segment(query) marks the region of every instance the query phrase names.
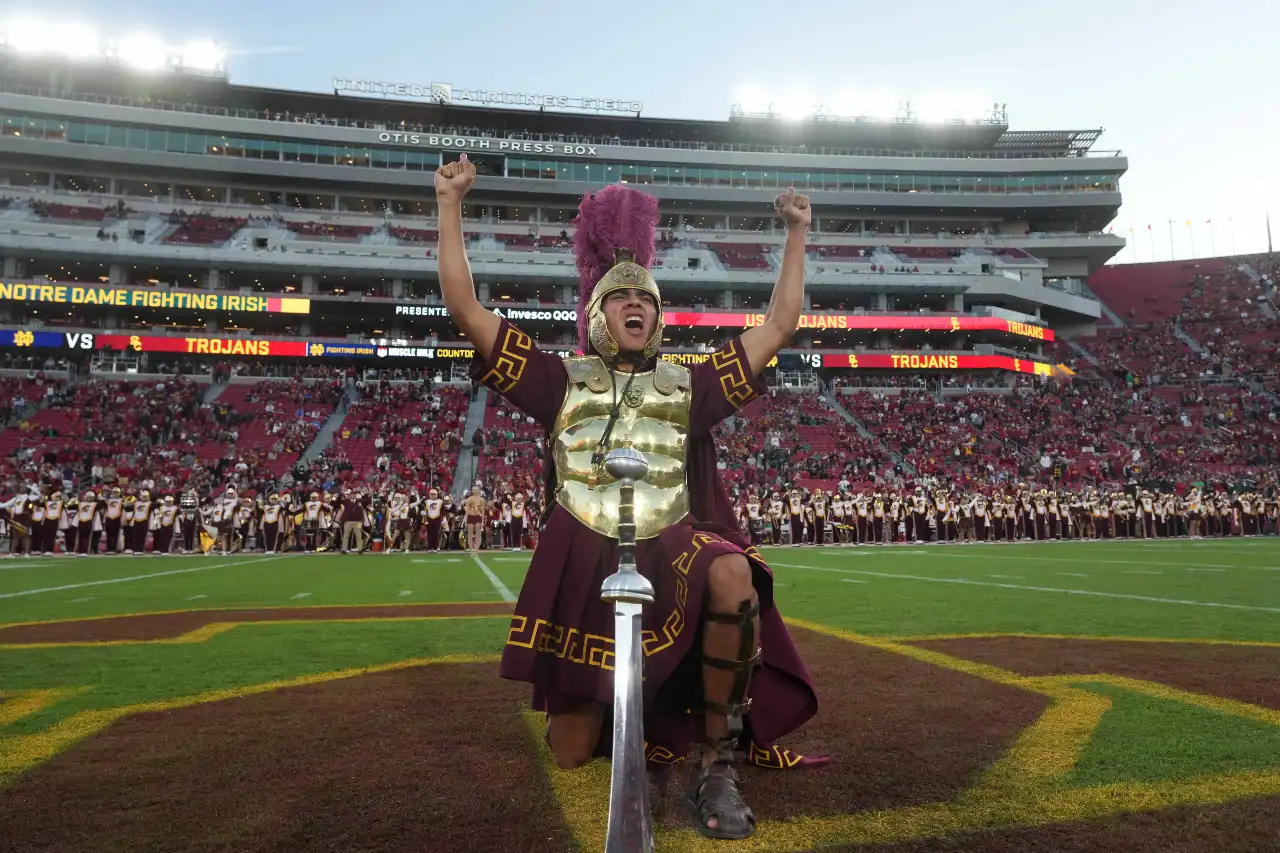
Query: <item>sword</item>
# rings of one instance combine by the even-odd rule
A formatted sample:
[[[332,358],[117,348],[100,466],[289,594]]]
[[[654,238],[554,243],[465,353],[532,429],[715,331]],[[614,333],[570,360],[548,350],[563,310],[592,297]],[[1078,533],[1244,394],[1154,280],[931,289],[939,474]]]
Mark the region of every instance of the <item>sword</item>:
[[[648,466],[643,454],[628,446],[609,451],[604,462],[607,472],[618,481],[620,489],[618,546],[619,564],[617,572],[607,578],[602,585],[602,600],[613,603],[615,616],[614,700],[611,786],[605,852],[610,853],[652,853],[654,847],[649,798],[643,727],[641,616],[644,604],[654,602],[653,585],[637,571],[635,560],[634,484],[646,475]]]

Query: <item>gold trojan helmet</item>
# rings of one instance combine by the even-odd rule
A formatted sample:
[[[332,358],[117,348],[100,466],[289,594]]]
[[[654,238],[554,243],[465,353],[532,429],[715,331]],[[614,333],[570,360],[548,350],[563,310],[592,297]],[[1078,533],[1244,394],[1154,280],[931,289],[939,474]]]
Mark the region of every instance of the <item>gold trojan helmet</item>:
[[[644,349],[645,358],[654,358],[660,346],[664,327],[661,297],[657,283],[648,269],[655,260],[655,229],[659,219],[657,198],[623,184],[616,184],[584,197],[575,220],[574,251],[580,286],[578,323],[579,345],[585,355],[594,352],[608,361],[618,354],[620,348],[608,331],[603,308],[604,301],[609,293],[632,288],[652,297],[656,313],[656,326]]]
[[[616,249],[614,253],[615,263],[595,285],[586,310],[589,344],[602,357],[610,359],[617,355],[619,348],[608,330],[603,306],[604,300],[610,293],[626,289],[634,289],[646,293],[652,297],[656,310],[657,320],[654,331],[644,348],[645,358],[651,358],[656,355],[660,346],[664,327],[661,297],[656,281],[648,270],[634,262],[634,253],[626,249]]]

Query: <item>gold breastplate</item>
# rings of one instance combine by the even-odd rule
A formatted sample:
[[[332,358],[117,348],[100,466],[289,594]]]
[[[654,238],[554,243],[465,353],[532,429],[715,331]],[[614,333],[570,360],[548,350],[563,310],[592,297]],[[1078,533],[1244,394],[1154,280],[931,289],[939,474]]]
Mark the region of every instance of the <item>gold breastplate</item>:
[[[663,529],[682,520],[690,512],[686,479],[686,458],[692,396],[690,373],[686,368],[660,361],[654,372],[638,373],[619,407],[620,413],[604,452],[629,444],[645,455],[649,467],[646,477],[635,486],[636,538],[642,540],[658,536]],[[570,385],[554,426],[554,451],[557,481],[556,501],[584,525],[612,539],[618,536],[619,489],[616,481],[604,470],[593,470],[592,458],[607,426],[614,399],[613,384],[607,368],[598,357],[573,357],[564,359]],[[617,394],[622,395],[629,375],[617,374]]]

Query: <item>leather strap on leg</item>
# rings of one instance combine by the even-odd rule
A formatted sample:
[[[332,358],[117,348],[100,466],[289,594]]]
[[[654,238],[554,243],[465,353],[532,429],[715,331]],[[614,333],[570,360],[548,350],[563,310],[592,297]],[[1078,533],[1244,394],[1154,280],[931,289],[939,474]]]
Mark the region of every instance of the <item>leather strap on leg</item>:
[[[702,661],[705,665],[736,673],[727,701],[723,703],[703,698],[705,710],[726,716],[731,738],[735,738],[742,732],[742,718],[749,711],[750,703],[748,692],[755,669],[760,665],[763,654],[756,641],[755,620],[759,614],[759,602],[748,599],[742,602],[737,613],[719,613],[710,611],[706,614],[709,621],[736,626],[740,629],[739,653],[736,660],[728,660],[703,654]]]

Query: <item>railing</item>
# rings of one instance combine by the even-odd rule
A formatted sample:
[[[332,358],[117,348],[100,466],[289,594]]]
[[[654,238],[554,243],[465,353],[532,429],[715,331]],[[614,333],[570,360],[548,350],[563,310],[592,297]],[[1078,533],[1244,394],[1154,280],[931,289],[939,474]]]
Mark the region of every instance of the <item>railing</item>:
[[[228,108],[144,98],[127,98],[84,92],[63,92],[7,84],[0,87],[0,92],[70,101],[132,107],[182,113],[279,122],[389,131],[487,137],[505,139],[684,150],[840,156],[866,156],[957,159],[1064,159],[1078,157],[1116,158],[1123,155],[1121,151],[1063,151],[1059,152],[984,150],[903,150],[794,145],[772,145],[706,142],[697,140],[633,138],[584,134],[513,132],[501,129],[420,124],[411,122],[380,122],[310,113],[300,115],[243,108]]]

